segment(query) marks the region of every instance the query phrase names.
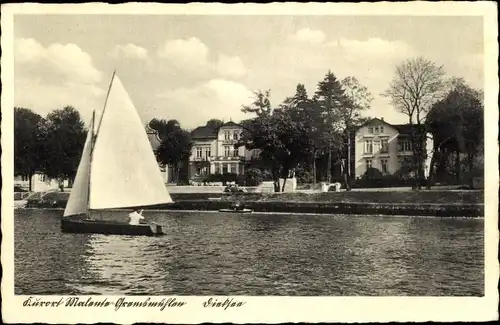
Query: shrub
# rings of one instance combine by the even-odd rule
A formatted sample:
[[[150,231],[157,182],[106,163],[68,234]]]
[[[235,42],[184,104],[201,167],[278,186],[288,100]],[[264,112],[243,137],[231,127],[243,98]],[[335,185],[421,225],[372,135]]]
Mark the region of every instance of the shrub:
[[[295,175],[298,184],[304,184],[313,183],[313,176],[311,172],[303,168],[297,168],[296,172],[295,170]]]
[[[368,168],[364,174],[362,178],[364,179],[371,180],[378,179],[382,179],[384,176],[381,171],[380,171],[376,168]]]
[[[261,170],[257,168],[252,168],[245,171],[245,184],[248,186],[257,186],[261,184],[263,180],[263,176]]]
[[[271,172],[268,170],[261,170],[262,176],[262,181],[273,181],[273,177]]]

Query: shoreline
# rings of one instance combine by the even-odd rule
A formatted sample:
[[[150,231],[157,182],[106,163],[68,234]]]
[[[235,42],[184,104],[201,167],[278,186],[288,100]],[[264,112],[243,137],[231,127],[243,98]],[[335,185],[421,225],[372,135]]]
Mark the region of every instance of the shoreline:
[[[246,213],[242,215],[280,215],[288,216],[286,215],[297,216],[328,216],[332,217],[339,216],[344,216],[347,214],[319,213],[312,213],[290,212],[272,212],[254,211],[251,213]],[[366,216],[381,217],[412,218],[441,218],[444,216],[428,215],[416,215],[394,214],[390,215],[384,214],[375,215],[367,214],[348,214],[352,217],[362,217]],[[220,212],[216,210],[189,210],[167,209],[146,209],[144,211],[158,213],[167,212],[190,213],[215,213],[226,214],[232,212]],[[36,210],[59,211],[64,211],[64,208],[40,208],[31,207],[27,208],[21,208],[17,210]],[[484,216],[448,216],[447,219],[484,219]],[[131,209],[114,209],[108,211],[117,212],[129,212]]]
[[[445,204],[429,203],[425,204],[419,203],[387,203],[383,204],[379,203],[343,203],[321,202],[301,202],[265,201],[261,202],[251,201],[247,201],[243,203],[245,208],[252,209],[254,213],[266,214],[321,215],[361,215],[384,216],[420,216],[451,217],[484,218],[484,205],[480,204]],[[217,210],[228,208],[229,201],[203,201],[180,201],[178,202],[141,208],[147,211],[161,212],[166,211],[193,212],[211,212],[224,213]],[[32,202],[23,209],[41,209],[64,210],[65,203],[60,202],[55,206],[39,203],[37,204]],[[124,211],[127,209],[113,209],[113,211]]]
[[[347,215],[397,215],[451,217],[469,217],[484,216],[484,193],[479,191],[453,192],[448,191],[431,192],[332,192],[311,194],[297,193],[246,193],[229,195],[225,194],[210,193],[172,194],[173,203],[139,207],[145,210],[174,211],[216,211],[229,208],[231,203],[238,202],[245,208],[251,209],[256,213],[312,214]],[[65,208],[69,196],[69,192],[52,192],[35,199],[28,199],[26,207],[31,208]]]

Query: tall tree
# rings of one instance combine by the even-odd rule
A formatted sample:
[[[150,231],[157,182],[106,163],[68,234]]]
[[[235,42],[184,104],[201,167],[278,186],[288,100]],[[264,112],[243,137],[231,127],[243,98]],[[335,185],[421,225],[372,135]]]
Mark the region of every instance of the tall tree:
[[[286,184],[286,180],[299,162],[303,161],[308,154],[308,136],[306,130],[302,124],[293,119],[283,107],[273,110],[269,99],[268,92],[266,97],[259,96],[263,93],[256,93],[256,98],[254,102],[254,107],[245,111],[257,114],[255,118],[243,121],[244,129],[243,134],[239,141],[235,146],[245,146],[248,150],[259,149],[261,164],[266,168],[270,170],[272,175],[276,192],[283,191]],[[285,179],[280,189],[279,178]]]
[[[253,103],[249,106],[244,105],[241,110],[242,112],[247,113],[252,113],[258,116],[270,116],[273,110],[271,106],[271,100],[270,102],[271,92],[269,89],[264,91],[260,91],[254,92],[254,99]]]
[[[334,74],[330,71],[328,71],[323,80],[319,82],[313,99],[320,110],[320,115],[324,122],[320,126],[322,137],[322,142],[327,141],[327,153],[328,157],[327,164],[327,182],[331,183],[332,155],[332,151],[337,149],[342,146],[342,139],[341,135],[343,130],[343,125],[341,115],[340,113],[345,106],[349,105],[349,100],[340,82]]]
[[[413,154],[413,163],[416,173],[416,188],[421,189],[421,180],[424,176],[424,163],[426,156],[425,144],[426,140],[426,133],[424,127],[425,118],[432,105],[443,96],[446,84],[444,77],[445,73],[442,66],[438,66],[433,62],[421,57],[407,60],[397,65],[394,77],[388,89],[382,94],[389,98],[395,109],[407,116],[411,131],[410,138]]]
[[[435,163],[438,161],[444,163],[451,152],[455,152],[455,164],[454,168],[458,179],[460,178],[460,153],[467,154],[467,165],[470,173],[473,169],[473,162],[476,155],[481,150],[484,139],[483,127],[484,119],[484,108],[482,92],[471,88],[463,79],[453,78],[450,84],[450,89],[445,98],[435,103],[427,115],[427,126],[433,137],[434,143],[433,154],[431,158],[431,163],[428,184],[429,188],[432,184],[432,177],[434,173]]]
[[[316,162],[319,153],[326,148],[327,144],[324,140],[324,134],[322,133],[324,129],[324,119],[322,114],[320,105],[318,103],[308,96],[305,86],[299,83],[296,87],[296,91],[294,96],[286,98],[280,107],[290,115],[291,119],[304,128],[307,135],[309,151],[309,159],[308,163],[312,172],[313,183],[316,183]]]
[[[40,124],[43,120],[41,116],[26,108],[15,107],[14,112],[14,169],[15,175],[20,175],[27,176],[29,181],[29,190],[32,191],[32,177],[36,169],[40,167],[41,159],[40,153],[41,149],[40,144]]]
[[[225,123],[222,120],[218,119],[211,119],[207,121],[206,126],[211,128],[216,129],[223,125]]]
[[[78,111],[69,105],[60,110],[55,110],[48,114],[41,127],[41,137],[43,150],[42,155],[43,161],[42,165],[44,171],[49,178],[56,178],[61,181],[67,178],[71,180],[75,177],[87,133]]]
[[[366,87],[361,84],[357,78],[350,76],[340,80],[348,100],[346,104],[340,107],[339,112],[341,122],[343,129],[343,140],[346,145],[343,154],[342,164],[344,173],[345,188],[350,191],[350,182],[351,144],[351,133],[354,128],[362,124],[365,118],[362,117],[362,113],[370,108],[373,97]]]
[[[177,120],[173,119],[170,120],[160,119],[153,118],[149,123],[149,126],[153,129],[157,131],[160,138],[177,129],[180,128],[180,124]]]
[[[179,177],[180,164],[190,158],[193,143],[189,132],[181,128],[181,127],[177,120],[169,120],[169,121],[153,119],[150,123],[151,127],[158,131],[161,142],[156,151],[156,158],[159,163],[165,166],[171,165],[173,168],[178,183]]]

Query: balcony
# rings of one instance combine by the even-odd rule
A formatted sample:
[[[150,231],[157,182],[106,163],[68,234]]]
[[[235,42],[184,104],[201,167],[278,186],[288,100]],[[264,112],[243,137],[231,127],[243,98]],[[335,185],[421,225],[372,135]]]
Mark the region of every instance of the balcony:
[[[237,143],[239,141],[235,139],[225,139],[223,140],[222,141],[223,145],[233,145]]]
[[[242,156],[219,156],[214,159],[217,161],[243,161],[244,159],[244,157]]]
[[[213,157],[195,157],[190,160],[192,161],[200,162],[203,161],[209,161],[213,160]]]
[[[412,156],[413,154],[413,152],[411,151],[406,151],[408,150],[402,151],[403,150],[398,150],[397,155],[400,156]]]

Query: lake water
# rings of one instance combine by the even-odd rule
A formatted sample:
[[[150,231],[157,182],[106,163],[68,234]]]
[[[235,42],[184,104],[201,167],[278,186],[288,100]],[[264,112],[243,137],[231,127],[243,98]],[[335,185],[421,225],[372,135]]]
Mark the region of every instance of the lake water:
[[[15,210],[15,294],[49,294],[210,295],[265,295],[392,296],[399,295],[422,296],[482,296],[484,292],[484,219],[450,219],[411,217],[301,215],[229,214],[202,212],[145,212],[146,218],[165,225],[168,233],[162,237],[145,237],[111,236],[92,234],[63,234],[60,230],[60,217],[63,211]]]

